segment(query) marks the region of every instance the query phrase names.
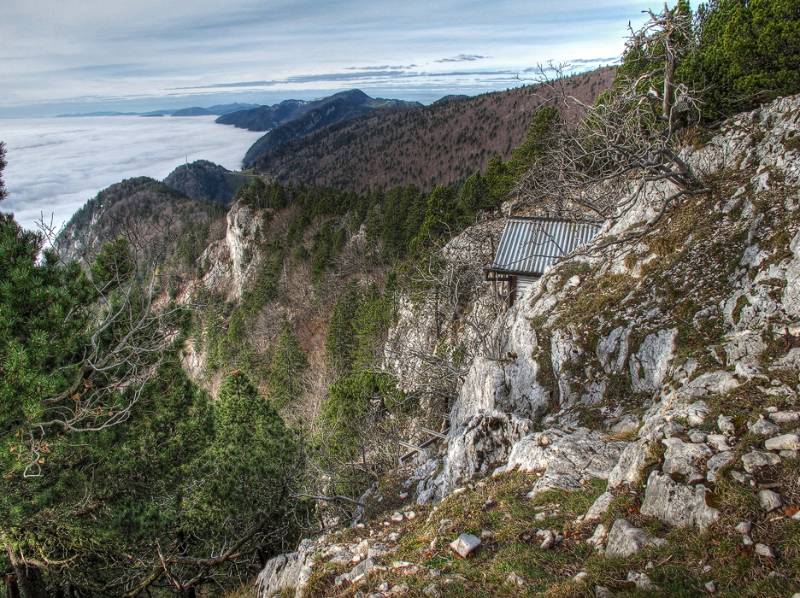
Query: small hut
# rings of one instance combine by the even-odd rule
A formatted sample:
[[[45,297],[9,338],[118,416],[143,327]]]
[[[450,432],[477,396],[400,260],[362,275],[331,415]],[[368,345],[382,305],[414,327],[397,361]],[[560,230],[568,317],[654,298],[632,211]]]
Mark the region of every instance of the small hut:
[[[507,284],[507,293],[510,304],[519,295],[532,286],[550,267],[564,256],[591,241],[601,228],[601,222],[587,220],[579,221],[540,217],[517,217],[508,218],[492,263],[485,271],[487,280]]]

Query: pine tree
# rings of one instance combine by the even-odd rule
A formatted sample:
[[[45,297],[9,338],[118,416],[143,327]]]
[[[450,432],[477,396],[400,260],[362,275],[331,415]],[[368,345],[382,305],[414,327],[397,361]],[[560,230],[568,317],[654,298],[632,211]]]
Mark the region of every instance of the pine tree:
[[[307,386],[303,376],[308,367],[308,361],[289,323],[285,321],[272,349],[267,378],[269,389],[269,396],[273,404],[277,409],[281,409],[303,395]]]

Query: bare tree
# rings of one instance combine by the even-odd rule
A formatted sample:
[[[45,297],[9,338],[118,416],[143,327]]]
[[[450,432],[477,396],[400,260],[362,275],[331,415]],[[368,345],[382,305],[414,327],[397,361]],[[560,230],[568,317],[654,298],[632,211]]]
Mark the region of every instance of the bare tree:
[[[6,197],[7,193],[4,183],[2,175],[4,170],[6,166],[6,150],[4,142],[0,142],[0,201]]]
[[[566,93],[561,67],[540,67],[541,77],[549,87],[558,90],[560,101],[570,109],[578,109],[583,116],[573,125],[562,120],[554,124],[548,142],[550,150],[533,164],[520,181],[518,191],[523,203],[534,206],[546,215],[569,219],[588,218],[617,221],[643,200],[645,193],[658,195],[656,220],[685,196],[705,191],[702,183],[679,153],[680,129],[700,117],[700,101],[698,93],[675,81],[676,66],[686,51],[691,40],[690,15],[678,7],[671,9],[666,6],[661,13],[648,12],[649,18],[643,27],[630,33],[625,54],[625,64],[621,67],[613,88],[591,106]]]
[[[24,471],[24,477],[41,477],[42,464],[49,450],[48,437],[60,433],[97,432],[126,421],[148,382],[154,378],[177,329],[175,318],[182,308],[163,301],[164,281],[157,262],[139,261],[123,252],[113,255],[108,278],[101,280],[89,277],[95,299],[95,303],[77,308],[89,310],[88,314],[67,313],[64,321],[83,316],[88,324],[84,334],[88,340],[80,357],[66,368],[73,382],[57,395],[42,398],[42,418],[30,426],[27,442],[31,457]],[[39,228],[51,244],[55,236],[54,227],[41,219]]]

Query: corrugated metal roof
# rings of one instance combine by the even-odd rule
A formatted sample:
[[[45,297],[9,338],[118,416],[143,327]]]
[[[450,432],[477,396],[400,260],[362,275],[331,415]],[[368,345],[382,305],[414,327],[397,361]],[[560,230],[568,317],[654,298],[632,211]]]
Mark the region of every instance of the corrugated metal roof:
[[[490,270],[522,274],[541,275],[564,255],[589,242],[600,231],[600,224],[593,222],[580,222],[541,218],[517,218],[508,219],[501,237],[500,243]]]

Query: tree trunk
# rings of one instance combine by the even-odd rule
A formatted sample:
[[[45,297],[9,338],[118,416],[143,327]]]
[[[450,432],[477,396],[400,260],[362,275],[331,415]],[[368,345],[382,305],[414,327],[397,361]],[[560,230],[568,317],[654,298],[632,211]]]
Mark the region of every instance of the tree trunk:
[[[6,591],[6,595],[10,598],[21,598],[16,576],[14,573],[7,573],[4,577],[4,583]]]
[[[21,594],[21,598],[48,598],[48,594],[42,573],[38,568],[25,565],[21,566],[15,565],[15,569],[17,573],[18,584]]]
[[[664,118],[671,122],[671,114],[674,98],[674,77],[676,64],[674,42],[675,28],[674,15],[665,4],[664,18],[665,16],[664,30],[666,34],[665,41],[665,66],[662,110]]]
[[[14,574],[16,590],[21,598],[48,598],[48,595],[41,570],[25,563],[20,563],[15,552],[10,544],[6,544],[5,548]]]

